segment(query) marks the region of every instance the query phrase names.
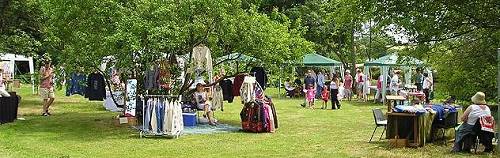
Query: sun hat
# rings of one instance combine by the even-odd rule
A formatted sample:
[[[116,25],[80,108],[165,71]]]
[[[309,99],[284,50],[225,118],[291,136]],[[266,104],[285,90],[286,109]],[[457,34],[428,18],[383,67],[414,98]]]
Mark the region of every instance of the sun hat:
[[[486,103],[485,98],[485,94],[482,92],[477,92],[471,99],[474,104],[478,104],[485,105]]]
[[[350,70],[347,70],[344,72],[349,73],[350,73]]]

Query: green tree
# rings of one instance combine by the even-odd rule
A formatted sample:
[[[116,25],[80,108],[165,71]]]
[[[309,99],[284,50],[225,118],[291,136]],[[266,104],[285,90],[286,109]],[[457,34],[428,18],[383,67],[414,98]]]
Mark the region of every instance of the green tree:
[[[51,48],[55,49],[54,54],[69,67],[78,67],[95,68],[105,56],[116,56],[115,64],[119,67],[138,73],[145,67],[134,67],[135,63],[142,63],[139,65],[147,65],[164,56],[188,54],[190,60],[192,48],[200,44],[204,44],[211,48],[214,58],[231,53],[238,52],[258,58],[267,63],[274,61],[278,62],[295,59],[302,54],[311,50],[312,45],[299,36],[295,34],[293,29],[274,21],[270,20],[268,16],[257,12],[255,8],[244,10],[239,0],[224,0],[150,1],[143,0],[127,1],[107,0],[103,1],[89,0],[76,2],[60,0],[51,0],[43,2],[43,9],[49,18],[45,23],[50,33]],[[185,69],[188,74],[186,83],[191,83],[191,73]]]
[[[37,0],[2,0],[0,3],[0,53],[11,53],[27,55],[33,55],[40,51],[41,44],[44,38],[43,33],[41,11]]]
[[[408,52],[408,54],[428,61],[438,71],[439,83],[440,89],[467,101],[477,91],[484,91],[490,99],[497,95],[495,88],[495,81],[494,77],[497,72],[496,64],[497,60],[495,56],[497,47],[500,45],[500,13],[500,2],[495,0],[466,0],[462,1],[442,0],[434,1],[430,0],[418,1],[413,0],[407,1],[395,1],[383,0],[376,3],[376,9],[377,14],[376,19],[385,25],[394,24],[399,27],[395,29],[402,30],[409,38],[410,44],[414,44]]]

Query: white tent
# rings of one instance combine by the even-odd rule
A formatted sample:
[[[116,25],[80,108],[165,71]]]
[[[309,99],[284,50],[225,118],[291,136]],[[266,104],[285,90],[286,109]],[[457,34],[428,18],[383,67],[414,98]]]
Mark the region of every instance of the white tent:
[[[1,61],[0,60],[0,65],[4,70],[4,74],[6,74],[8,78],[15,79],[16,79],[16,72],[15,70],[16,64],[14,63],[19,62],[28,62],[29,64],[29,70],[30,74],[34,74],[34,65],[33,58],[31,57],[27,57],[23,55],[19,55],[7,53],[3,54],[0,53],[0,57]],[[35,93],[34,80],[35,79],[31,78],[33,95]]]
[[[419,67],[423,66],[423,62],[415,58],[411,57],[404,56],[400,57],[396,54],[389,54],[378,59],[371,61],[369,61],[364,64],[365,68],[365,71],[366,75],[369,75],[369,68],[372,67],[380,67],[382,71],[381,70],[382,80],[382,98],[384,105],[385,103],[385,98],[387,90],[387,81],[390,80],[389,68],[392,67],[397,66],[401,66],[406,71],[405,76],[405,83],[407,84],[411,83],[411,70],[413,70],[409,67]]]

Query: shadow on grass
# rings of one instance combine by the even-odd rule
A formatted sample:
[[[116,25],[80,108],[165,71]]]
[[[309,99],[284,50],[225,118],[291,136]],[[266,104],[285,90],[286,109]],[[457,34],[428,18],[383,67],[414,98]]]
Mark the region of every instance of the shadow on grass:
[[[375,103],[368,101],[370,102],[363,102],[351,101],[347,101],[349,102],[344,101],[344,102],[349,104],[353,106],[363,106],[367,107],[366,106],[370,107],[383,106],[383,104],[379,103]]]
[[[118,126],[114,123],[114,119],[108,115],[104,114],[96,114],[90,115],[82,113],[66,112],[68,113],[62,113],[48,117],[40,116],[35,116],[27,118],[25,121],[17,121],[6,126],[2,127],[4,134],[14,138],[17,137],[33,137],[39,139],[47,139],[61,141],[101,141],[104,139],[117,139],[125,133],[129,133],[127,128],[123,126]]]

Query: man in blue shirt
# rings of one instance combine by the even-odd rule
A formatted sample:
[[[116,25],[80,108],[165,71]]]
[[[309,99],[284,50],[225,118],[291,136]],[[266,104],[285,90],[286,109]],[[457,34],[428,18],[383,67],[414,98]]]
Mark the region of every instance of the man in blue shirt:
[[[316,97],[319,98],[320,98],[321,95],[320,95],[323,88],[325,84],[325,77],[322,70],[318,72],[317,79],[317,86],[316,90],[317,88]]]
[[[305,89],[309,89],[309,85],[313,85],[315,89],[317,87],[315,75],[314,77],[314,71],[312,70],[308,70],[305,76],[304,81],[304,86],[303,86]],[[304,108],[307,104],[307,102],[304,96],[304,103],[302,105]]]

